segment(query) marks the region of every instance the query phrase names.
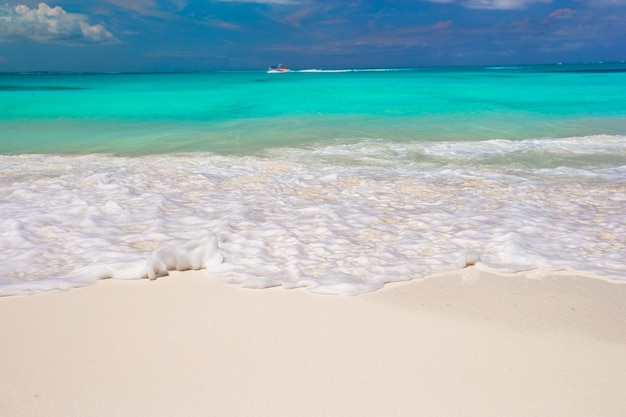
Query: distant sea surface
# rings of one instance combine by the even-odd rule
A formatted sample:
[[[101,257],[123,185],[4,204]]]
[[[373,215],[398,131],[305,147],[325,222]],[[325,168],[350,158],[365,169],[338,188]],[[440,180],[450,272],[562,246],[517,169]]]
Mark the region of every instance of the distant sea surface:
[[[0,73],[0,296],[73,288],[104,278],[155,278],[175,269],[207,269],[211,275],[229,277],[235,284],[256,289],[280,285],[287,288],[304,287],[313,292],[350,295],[374,291],[387,282],[417,279],[438,272],[457,270],[469,266],[502,272],[572,271],[610,279],[626,278],[626,63],[530,66],[327,70],[312,69],[273,75],[263,71],[146,74],[36,73]]]

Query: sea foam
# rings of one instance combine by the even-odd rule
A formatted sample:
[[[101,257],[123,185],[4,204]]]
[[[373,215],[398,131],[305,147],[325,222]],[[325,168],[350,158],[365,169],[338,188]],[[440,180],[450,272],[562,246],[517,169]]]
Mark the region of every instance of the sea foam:
[[[468,265],[505,272],[539,269],[573,271],[626,280],[626,136],[596,136],[576,138],[512,141],[393,143],[381,140],[349,141],[315,147],[273,149],[260,156],[222,156],[205,153],[152,156],[133,158],[99,155],[67,156],[26,155],[0,156],[2,196],[0,206],[0,295],[67,289],[104,279],[158,278],[172,270],[207,269],[209,275],[229,277],[232,283],[248,288],[303,287],[318,293],[351,295],[374,291],[388,282],[415,279],[437,272],[457,270]]]

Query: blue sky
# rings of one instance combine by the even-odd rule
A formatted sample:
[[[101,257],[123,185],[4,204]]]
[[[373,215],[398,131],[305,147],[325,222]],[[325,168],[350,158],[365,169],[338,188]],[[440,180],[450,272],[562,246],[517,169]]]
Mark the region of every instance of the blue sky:
[[[227,69],[263,69],[272,64],[283,63],[297,69],[316,68],[393,67],[443,65],[478,65],[626,60],[626,0],[266,0],[46,0],[9,0],[5,3],[0,0],[0,71],[173,71]]]

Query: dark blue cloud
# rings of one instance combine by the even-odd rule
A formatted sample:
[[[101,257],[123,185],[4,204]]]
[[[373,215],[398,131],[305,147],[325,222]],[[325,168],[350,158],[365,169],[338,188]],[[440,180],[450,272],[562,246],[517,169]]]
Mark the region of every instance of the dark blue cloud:
[[[44,7],[65,12],[64,30],[42,24],[34,31],[3,28],[0,37],[0,70],[150,70],[261,69],[281,61],[297,68],[309,68],[505,64],[613,60],[626,60],[626,30],[621,17],[626,14],[626,0],[348,0],[344,2],[325,0],[91,0],[59,0]],[[13,11],[18,4],[31,10],[39,10],[38,1],[18,0],[8,8]],[[41,51],[41,42],[49,42],[48,53],[33,57],[32,52]],[[0,20],[6,17],[6,8],[0,10]],[[77,49],[76,44],[92,45]],[[54,55],[64,57],[55,61]]]

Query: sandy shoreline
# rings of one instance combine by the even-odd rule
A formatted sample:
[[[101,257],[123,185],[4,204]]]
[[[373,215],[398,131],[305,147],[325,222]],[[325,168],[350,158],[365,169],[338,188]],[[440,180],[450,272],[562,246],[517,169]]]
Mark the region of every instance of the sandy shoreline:
[[[299,290],[247,290],[233,287],[203,271],[179,272],[155,281],[108,281],[63,293],[0,298],[0,415],[21,416],[345,416],[623,416],[626,405],[626,285],[564,274],[499,276],[469,268],[461,272],[388,286],[377,292],[358,297],[318,296]]]

